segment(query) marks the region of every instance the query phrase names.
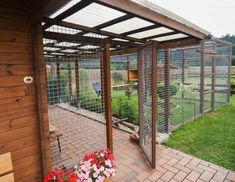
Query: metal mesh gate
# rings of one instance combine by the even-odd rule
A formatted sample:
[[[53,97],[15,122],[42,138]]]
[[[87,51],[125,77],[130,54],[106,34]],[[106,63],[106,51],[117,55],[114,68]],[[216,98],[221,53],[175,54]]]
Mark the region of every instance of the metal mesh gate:
[[[147,157],[151,164],[153,168],[155,168],[156,146],[156,114],[157,116],[156,109],[156,91],[153,86],[156,81],[153,75],[156,73],[152,72],[156,69],[156,49],[153,43],[139,50],[138,55],[138,60],[139,90],[139,115],[140,137],[140,145]]]

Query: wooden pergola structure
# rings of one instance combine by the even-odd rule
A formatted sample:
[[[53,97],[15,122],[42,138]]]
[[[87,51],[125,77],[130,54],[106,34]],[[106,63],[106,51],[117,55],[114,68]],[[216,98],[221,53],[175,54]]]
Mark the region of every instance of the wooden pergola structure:
[[[140,144],[143,149],[153,168],[155,167],[155,143],[157,112],[156,113],[157,95],[156,91],[157,81],[157,75],[156,52],[160,49],[166,49],[199,44],[203,40],[210,38],[209,33],[167,11],[160,9],[154,5],[143,1],[121,0],[87,0],[73,1],[65,0],[15,1],[10,1],[2,0],[0,4],[0,98],[1,107],[0,112],[0,154],[8,152],[12,153],[13,166],[15,173],[15,177],[17,181],[41,181],[43,175],[46,175],[51,170],[48,116],[47,83],[46,84],[45,63],[44,56],[49,55],[59,59],[55,53],[66,54],[62,50],[69,49],[82,52],[81,47],[87,45],[99,46],[102,51],[103,57],[103,62],[102,66],[104,77],[104,92],[106,125],[107,145],[112,151],[112,130],[110,68],[110,56],[138,52],[140,111],[140,123],[145,125],[144,107],[150,103],[146,103],[145,95],[150,92],[151,106],[151,122],[148,123],[151,136],[150,143],[146,144],[145,132],[139,134],[142,139]],[[79,12],[84,13],[90,7],[87,13],[98,11],[97,6],[109,11],[111,17],[106,17],[105,21],[93,18],[94,26],[82,23],[92,21],[88,18],[79,24]],[[80,31],[75,34],[67,34],[63,32],[55,31],[48,31],[51,26],[58,26]],[[81,45],[76,46],[64,47],[55,44],[61,42],[79,43]],[[53,40],[53,43],[43,44],[43,38]],[[44,51],[45,47],[54,48],[58,49],[55,51]],[[89,32],[100,36],[86,36]],[[73,60],[73,54],[67,54],[69,59]],[[166,59],[169,60],[169,52],[166,51]],[[121,31],[121,27],[127,28]],[[169,65],[169,61],[164,64]],[[100,35],[104,36],[102,39]]]

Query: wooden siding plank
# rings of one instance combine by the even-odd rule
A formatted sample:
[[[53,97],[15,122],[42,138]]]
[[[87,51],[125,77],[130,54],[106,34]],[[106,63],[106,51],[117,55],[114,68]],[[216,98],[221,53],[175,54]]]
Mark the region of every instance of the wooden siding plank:
[[[32,86],[19,86],[15,87],[6,87],[0,88],[0,99],[15,97],[25,96],[34,95],[35,95],[35,88]]]
[[[13,152],[17,150],[31,146],[35,144],[38,144],[39,146],[39,142],[38,135],[34,134],[34,135],[22,138],[2,144],[0,144],[0,153],[5,153],[10,151]]]
[[[0,133],[1,133],[17,129],[33,125],[36,125],[37,123],[37,119],[33,116],[25,116],[23,117],[14,119],[0,122]]]
[[[23,86],[25,85],[26,86],[30,84],[24,83],[24,77],[27,75],[23,76],[19,75],[20,76],[0,76],[0,88],[5,87]],[[26,76],[30,76],[34,78],[33,75],[28,75]]]
[[[31,43],[31,39],[30,35],[31,37],[30,33],[20,32],[14,31],[4,30],[0,30],[0,41],[5,42],[11,42],[26,43]]]
[[[25,128],[20,128],[15,130],[2,133],[0,133],[0,144],[2,144],[12,141],[17,140],[19,138],[23,138],[29,136],[31,136],[38,133],[37,126],[33,125],[32,126],[24,127]]]
[[[7,53],[0,53],[0,65],[4,65],[6,64],[11,65],[9,64],[14,65],[14,64],[21,65],[19,64],[23,65],[28,64],[26,65],[32,64],[32,55],[30,54],[25,54],[9,53],[11,54]]]
[[[10,65],[4,64],[6,65],[0,65],[0,76],[5,76],[20,75],[28,75],[33,73],[33,66],[31,65]]]
[[[9,42],[0,42],[0,52],[5,53],[32,53],[32,49],[31,44],[27,43],[23,43]]]

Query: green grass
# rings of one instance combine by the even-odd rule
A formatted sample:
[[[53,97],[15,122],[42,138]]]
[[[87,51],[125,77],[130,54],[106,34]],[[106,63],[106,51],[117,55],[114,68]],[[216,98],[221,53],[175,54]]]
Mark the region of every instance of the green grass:
[[[233,96],[231,104],[227,105],[220,109],[215,112],[207,114],[206,116],[186,125],[183,126],[174,132],[173,133],[170,138],[170,139],[164,144],[168,146],[192,155],[202,159],[235,171],[235,109],[235,96]]]

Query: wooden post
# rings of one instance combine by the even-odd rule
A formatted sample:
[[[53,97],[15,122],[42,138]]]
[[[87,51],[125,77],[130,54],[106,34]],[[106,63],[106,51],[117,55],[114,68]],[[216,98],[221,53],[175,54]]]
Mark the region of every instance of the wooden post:
[[[75,74],[76,88],[76,94],[77,104],[77,108],[80,108],[80,94],[79,79],[79,60],[76,60],[75,63]]]
[[[61,100],[61,85],[60,80],[61,82],[60,68],[60,64],[58,61],[56,64],[56,75],[57,87],[58,97],[59,103]]]
[[[213,55],[212,60],[212,73],[211,77],[212,75],[211,81],[212,85],[211,83],[211,107],[214,112],[215,108],[215,84],[216,68],[216,43],[214,40],[213,45],[213,49],[215,53],[215,55]]]
[[[169,133],[170,129],[169,127],[170,127],[169,121],[170,111],[170,49],[167,49],[165,52],[165,56],[164,73],[164,89],[165,87],[164,92],[164,120],[166,132]]]
[[[205,46],[204,41],[201,41],[201,66],[200,81],[200,113],[203,114],[204,114],[204,87],[205,77],[204,79],[205,75],[205,53],[204,55],[205,50]]]
[[[104,65],[103,67],[104,63],[103,64],[104,59],[102,58],[100,58],[100,73],[101,87],[101,97],[102,111],[103,113],[105,110],[105,109],[104,106],[105,108],[104,102],[105,104],[104,91]]]
[[[43,42],[41,22],[42,22],[41,17],[42,19],[42,11],[40,8],[38,11],[34,11],[35,16],[31,14],[31,30],[32,30],[31,34],[32,42],[31,41],[32,49],[32,58],[34,66],[35,78],[35,87],[37,107],[38,126],[38,130],[40,141],[40,157],[42,173],[43,174],[40,175],[45,176],[51,171],[52,167],[50,148],[49,128],[48,107],[47,91],[46,72],[46,66],[43,55]]]
[[[156,131],[157,113],[157,51],[156,42],[153,42],[152,45],[152,168],[155,169],[156,167]]]
[[[110,44],[107,42],[105,42],[104,45],[104,61],[103,65],[104,71],[104,89],[105,107],[106,127],[107,141],[107,146],[113,153],[113,147],[112,130],[112,116],[111,99],[111,84],[110,67]]]
[[[129,56],[127,56],[127,75],[128,85],[130,82],[130,63]]]
[[[227,103],[230,103],[231,95],[231,71],[232,57],[232,46],[231,44],[229,48],[228,63],[228,81],[227,79],[228,83],[228,86],[227,91],[228,89],[227,98]]]
[[[68,64],[68,68],[69,82],[69,93],[71,99],[72,96],[72,75],[71,66],[69,62]]]
[[[185,79],[185,52],[183,48],[182,51],[182,81],[183,87],[184,89]],[[182,97],[184,100],[184,90],[182,90]]]

